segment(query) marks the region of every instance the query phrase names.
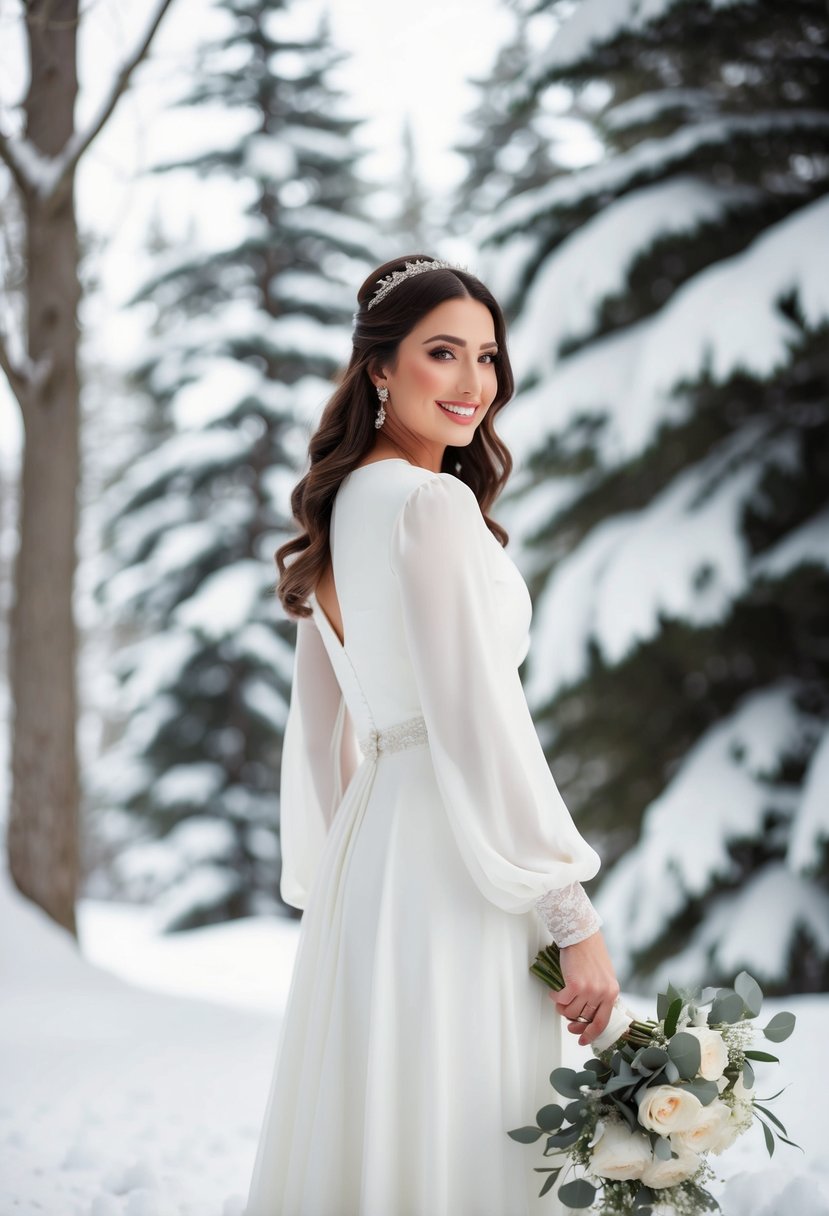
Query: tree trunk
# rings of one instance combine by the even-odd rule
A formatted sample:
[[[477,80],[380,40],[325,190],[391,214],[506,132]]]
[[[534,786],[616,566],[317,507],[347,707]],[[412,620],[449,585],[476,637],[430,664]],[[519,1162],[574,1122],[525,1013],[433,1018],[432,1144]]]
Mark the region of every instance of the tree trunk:
[[[79,467],[79,387],[77,361],[79,283],[73,173],[57,197],[43,198],[36,189],[26,191],[23,198],[27,222],[28,302],[27,333],[30,358],[50,357],[50,374],[28,385],[23,398],[24,448],[21,487],[20,534],[11,622],[9,663],[12,694],[12,789],[8,831],[9,866],[17,887],[75,934],[75,900],[78,871],[78,767],[76,749],[75,629],[72,608]],[[31,0],[26,8],[31,79],[25,106],[28,139],[45,154],[57,155],[72,135],[77,88],[76,51],[79,0]]]

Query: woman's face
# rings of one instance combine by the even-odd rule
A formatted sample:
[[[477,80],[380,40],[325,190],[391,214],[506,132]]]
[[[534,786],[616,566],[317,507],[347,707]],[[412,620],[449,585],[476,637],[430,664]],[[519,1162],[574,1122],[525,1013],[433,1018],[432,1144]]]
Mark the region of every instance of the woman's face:
[[[395,371],[384,367],[384,375],[371,377],[375,386],[387,385],[390,397],[384,404],[386,419],[379,433],[393,441],[405,441],[407,435],[416,439],[428,454],[433,468],[440,468],[445,446],[468,446],[497,392],[497,347],[492,316],[488,308],[476,299],[466,297],[443,302],[426,315],[399,345]],[[456,409],[445,409],[439,402]]]

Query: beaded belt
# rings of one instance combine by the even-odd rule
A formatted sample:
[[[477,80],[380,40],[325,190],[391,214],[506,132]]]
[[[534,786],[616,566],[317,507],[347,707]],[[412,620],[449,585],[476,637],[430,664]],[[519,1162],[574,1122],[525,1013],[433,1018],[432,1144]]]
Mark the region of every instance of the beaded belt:
[[[376,760],[380,753],[400,751],[406,748],[425,745],[428,741],[425,719],[421,715],[402,722],[394,724],[382,730],[372,730],[359,739],[359,745],[364,757]]]

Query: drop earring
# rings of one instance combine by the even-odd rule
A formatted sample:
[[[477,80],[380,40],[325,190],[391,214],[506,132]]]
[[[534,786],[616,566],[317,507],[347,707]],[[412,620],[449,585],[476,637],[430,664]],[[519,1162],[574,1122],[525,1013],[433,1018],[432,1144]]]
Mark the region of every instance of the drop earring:
[[[382,427],[386,416],[384,407],[384,403],[388,400],[389,394],[389,389],[385,386],[377,386],[377,392],[380,403],[375,420],[375,427],[378,428]]]

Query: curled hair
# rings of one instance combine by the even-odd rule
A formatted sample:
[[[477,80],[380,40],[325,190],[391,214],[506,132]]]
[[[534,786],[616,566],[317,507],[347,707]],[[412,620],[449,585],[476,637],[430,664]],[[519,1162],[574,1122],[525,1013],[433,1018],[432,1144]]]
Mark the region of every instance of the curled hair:
[[[279,576],[275,591],[289,617],[310,616],[308,599],[330,562],[329,527],[334,498],[344,477],[362,462],[374,446],[377,433],[374,422],[378,399],[369,374],[385,366],[395,368],[399,344],[430,311],[449,299],[471,297],[489,308],[500,353],[497,363],[497,393],[468,446],[446,446],[441,471],[460,477],[475,493],[486,524],[504,547],[509,539],[506,530],[486,514],[512,472],[512,455],[494,430],[495,415],[513,397],[514,380],[506,349],[506,324],[501,308],[486,286],[470,272],[453,268],[435,269],[403,280],[370,310],[366,307],[377,288],[377,280],[417,259],[434,260],[428,255],[410,253],[386,263],[370,273],[359,290],[351,357],[322,413],[318,427],[309,441],[310,467],[291,492],[291,508],[301,533],[277,548],[275,555]],[[298,555],[286,566],[286,557]]]

